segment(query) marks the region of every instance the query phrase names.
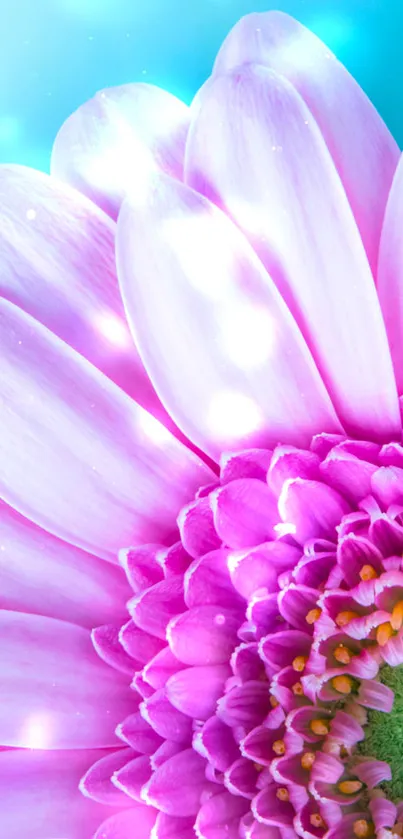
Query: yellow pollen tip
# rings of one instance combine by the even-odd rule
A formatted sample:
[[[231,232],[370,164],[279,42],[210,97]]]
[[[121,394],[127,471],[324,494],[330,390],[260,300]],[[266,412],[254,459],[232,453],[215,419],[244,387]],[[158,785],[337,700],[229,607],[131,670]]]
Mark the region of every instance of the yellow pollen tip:
[[[394,607],[392,611],[390,623],[394,631],[399,631],[403,624],[403,601],[399,601]]]
[[[352,795],[358,792],[363,788],[363,784],[357,780],[355,781],[352,780],[348,781],[342,781],[338,786],[339,791],[343,794],[348,795]]]
[[[276,793],[276,797],[280,800],[286,802],[290,801],[289,800],[289,794],[288,789],[284,787],[279,787]]]
[[[316,756],[314,752],[306,752],[302,754],[301,760],[301,764],[302,768],[306,770],[310,770],[315,762],[315,758]]]
[[[293,669],[297,672],[303,672],[305,668],[308,658],[304,656],[300,655],[293,659],[292,665]]]
[[[275,753],[280,756],[285,754],[286,749],[285,745],[284,740],[280,739],[275,741],[274,742],[272,748]]]
[[[341,644],[334,650],[334,657],[339,663],[347,665],[351,662],[352,655],[347,647]]]
[[[277,699],[273,696],[271,694],[270,699],[270,704],[273,709],[277,707],[278,707],[279,703]]]
[[[341,612],[336,616],[335,621],[336,625],[340,627],[340,628],[349,625],[350,621],[360,616],[356,612],[347,610]]]
[[[369,564],[362,565],[359,575],[362,581],[368,581],[377,578],[378,575],[376,571],[373,566]]]
[[[353,686],[353,680],[348,676],[343,675],[334,677],[331,681],[333,688],[339,693],[344,695],[348,695],[352,692]]]
[[[310,722],[310,728],[313,733],[320,736],[326,736],[329,732],[329,726],[328,722],[322,719],[315,719]]]
[[[314,608],[309,611],[306,616],[306,622],[311,625],[315,623],[320,617],[323,611],[319,608]]]
[[[376,640],[380,647],[385,646],[393,634],[393,629],[390,623],[383,623],[377,628],[376,635]]]
[[[353,831],[354,835],[360,839],[366,839],[373,834],[372,826],[367,820],[363,819],[359,819],[353,823]]]
[[[292,692],[297,696],[303,696],[304,694],[303,686],[302,686],[301,682],[296,682],[292,687]]]
[[[320,814],[321,813],[315,813],[310,815],[310,823],[313,827],[318,828],[327,829],[327,826],[324,820]]]

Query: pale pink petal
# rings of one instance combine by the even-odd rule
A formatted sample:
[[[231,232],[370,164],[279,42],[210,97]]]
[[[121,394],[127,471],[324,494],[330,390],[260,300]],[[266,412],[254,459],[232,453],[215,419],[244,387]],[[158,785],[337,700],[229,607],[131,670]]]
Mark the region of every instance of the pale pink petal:
[[[59,537],[100,556],[114,561],[119,548],[134,541],[147,543],[175,533],[175,519],[181,506],[212,473],[203,464],[154,419],[80,356],[34,320],[6,301],[0,301],[0,398],[2,402],[2,431],[0,441],[0,488],[2,497],[17,510]]]
[[[396,390],[386,333],[372,275],[347,198],[319,129],[303,100],[287,81],[264,67],[249,65],[208,82],[200,96],[201,106],[190,131],[186,169],[188,183],[219,203],[246,233],[296,319],[310,347],[342,423],[349,432],[372,439],[398,437],[400,426]]]
[[[384,210],[399,154],[398,147],[383,121],[363,91],[329,49],[311,32],[291,17],[279,11],[247,15],[237,23],[225,40],[218,54],[214,69],[215,74],[222,73],[242,64],[257,63],[271,68],[288,79],[304,99],[319,126],[340,176],[361,233],[371,266],[375,276],[379,242]]]
[[[379,297],[388,335],[399,394],[403,393],[403,344],[402,340],[403,320],[403,295],[402,291],[403,277],[403,242],[401,234],[403,215],[403,157],[401,157],[393,182],[386,209],[380,246],[377,285]]]
[[[0,210],[2,221],[0,232],[0,295],[17,304],[77,350],[171,429],[173,424],[160,403],[141,362],[129,331],[117,281],[115,263],[115,226],[109,218],[83,196],[45,174],[25,167],[1,165],[0,170]]]
[[[132,677],[135,671],[142,665],[129,655],[119,641],[120,627],[115,625],[108,624],[93,629],[91,633],[92,642],[96,651],[100,658],[110,666]]]
[[[307,444],[312,434],[321,429],[338,431],[340,427],[306,344],[270,278],[242,235],[214,205],[179,182],[162,176],[154,179],[141,201],[125,201],[118,223],[117,252],[119,278],[129,319],[145,364],[162,400],[186,434],[212,456],[218,457],[222,450],[234,446],[267,446],[278,441]]]
[[[6,839],[59,839],[90,839],[100,822],[113,812],[111,805],[101,805],[84,797],[79,789],[80,778],[89,767],[106,753],[100,750],[84,751],[61,751],[47,752],[32,750],[7,750],[0,753],[0,835]],[[148,834],[141,839],[150,839]],[[140,835],[136,833],[136,839],[140,839]]]
[[[122,811],[106,819],[98,829],[92,839],[135,839],[150,839],[152,829],[155,823],[157,812],[154,808],[139,804],[134,808]],[[76,839],[76,837],[71,837],[71,839]]]
[[[230,657],[237,642],[237,634],[241,621],[239,613],[219,606],[208,604],[195,607],[171,620],[167,628],[167,638],[171,649],[175,656],[186,665],[193,665],[225,664]]]
[[[90,100],[78,108],[64,123],[58,133],[52,150],[51,175],[66,181],[89,197],[113,218],[117,217],[122,200],[127,192],[141,190],[145,174],[149,168],[158,168],[175,177],[182,178],[184,150],[189,121],[189,108],[180,100],[165,90],[149,84],[133,83],[101,90]]]
[[[120,569],[101,561],[92,555],[56,538],[24,518],[4,503],[0,503],[0,558],[1,602],[2,608],[54,617],[91,628],[106,620],[114,622],[124,620],[126,613],[125,603],[130,595],[130,590]]]
[[[119,743],[114,732],[117,723],[128,714],[133,706],[133,697],[125,677],[102,662],[93,649],[89,631],[77,626],[50,618],[2,610],[0,614],[0,671],[1,675],[0,740],[1,745],[45,749],[68,749],[113,746]]]
[[[240,549],[259,544],[275,537],[274,525],[278,523],[278,517],[277,501],[266,483],[254,478],[245,479],[241,478],[235,480],[215,491],[211,497],[211,505],[213,510],[215,527],[218,534],[225,545],[233,549]]]
[[[196,815],[200,805],[203,792],[209,786],[205,776],[206,761],[192,749],[187,749],[172,757],[159,767],[154,773],[143,792],[146,801],[169,815],[180,816],[189,816]]]

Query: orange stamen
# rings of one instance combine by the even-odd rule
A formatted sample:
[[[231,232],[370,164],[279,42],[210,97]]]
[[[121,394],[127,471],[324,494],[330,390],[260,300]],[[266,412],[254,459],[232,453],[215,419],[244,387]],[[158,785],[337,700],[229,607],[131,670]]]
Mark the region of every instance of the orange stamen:
[[[310,770],[315,762],[315,758],[316,756],[314,752],[306,752],[302,754],[301,760],[301,764],[302,768],[306,770]]]
[[[324,820],[320,814],[321,813],[315,813],[310,816],[310,823],[313,827],[318,828],[327,829],[327,825]]]
[[[352,795],[358,792],[363,788],[363,784],[357,780],[355,781],[352,780],[348,781],[342,781],[338,786],[339,791],[343,794],[348,795]]]
[[[273,696],[271,694],[270,699],[270,704],[273,709],[277,707],[278,707],[279,703],[277,699]]]
[[[377,578],[378,575],[376,571],[372,565],[368,564],[362,566],[361,570],[359,573],[361,580],[366,581]]]
[[[371,824],[367,820],[363,819],[360,819],[354,822],[353,829],[354,835],[360,839],[365,839],[373,835],[373,829]]]
[[[319,736],[326,736],[329,732],[329,723],[322,719],[315,719],[310,722],[310,728],[313,733]]]
[[[335,622],[337,626],[342,627],[347,626],[350,622],[352,620],[359,617],[358,613],[353,611],[347,610],[339,613],[336,617]]]
[[[390,623],[393,630],[398,631],[400,630],[403,624],[403,601],[399,601],[394,607],[392,611]]]
[[[334,651],[334,656],[337,661],[342,664],[348,665],[351,661],[352,655],[346,646],[339,644]]]
[[[292,666],[295,671],[299,672],[303,672],[305,668],[308,658],[305,656],[300,655],[293,659]]]
[[[353,680],[348,676],[343,675],[334,677],[331,681],[333,688],[339,693],[345,695],[349,695],[352,691],[354,684]]]
[[[377,628],[376,635],[376,639],[378,643],[381,647],[385,646],[393,634],[393,629],[390,623],[383,623]]]
[[[275,741],[274,742],[272,748],[275,753],[280,756],[285,754],[286,749],[285,745],[284,740],[280,739]]]
[[[303,687],[301,683],[302,682],[296,682],[292,687],[292,692],[297,696],[303,696],[304,694]]]
[[[315,608],[310,610],[307,614],[305,619],[308,624],[314,624],[320,617],[323,611],[319,608]]]
[[[276,797],[280,800],[286,802],[290,801],[289,800],[289,794],[288,789],[284,787],[279,787],[276,793]]]

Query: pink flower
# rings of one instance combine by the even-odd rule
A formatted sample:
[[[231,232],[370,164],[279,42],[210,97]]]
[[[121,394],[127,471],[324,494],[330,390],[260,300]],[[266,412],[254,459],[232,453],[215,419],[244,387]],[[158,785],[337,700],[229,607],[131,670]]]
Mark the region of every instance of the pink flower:
[[[290,17],[272,12],[243,18],[222,45],[212,74],[190,109],[169,94],[143,84],[103,91],[69,118],[55,141],[51,177],[21,167],[1,166],[0,441],[1,528],[0,698],[0,834],[10,839],[107,839],[387,839],[403,835],[400,716],[403,693],[403,450],[399,400],[403,387],[403,327],[402,171],[398,148],[369,101],[327,48]]]

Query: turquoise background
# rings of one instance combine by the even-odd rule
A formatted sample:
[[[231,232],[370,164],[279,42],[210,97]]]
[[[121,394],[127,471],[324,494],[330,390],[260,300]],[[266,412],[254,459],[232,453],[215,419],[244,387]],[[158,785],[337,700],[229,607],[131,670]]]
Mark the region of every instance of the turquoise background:
[[[188,101],[210,71],[215,54],[226,33],[239,17],[249,12],[277,8],[294,15],[324,39],[359,81],[378,108],[398,141],[403,145],[402,47],[403,15],[403,0],[242,0],[5,0],[1,7],[0,26],[0,162],[20,162],[47,170],[52,141],[63,120],[80,104],[102,87],[140,80],[160,84]]]

